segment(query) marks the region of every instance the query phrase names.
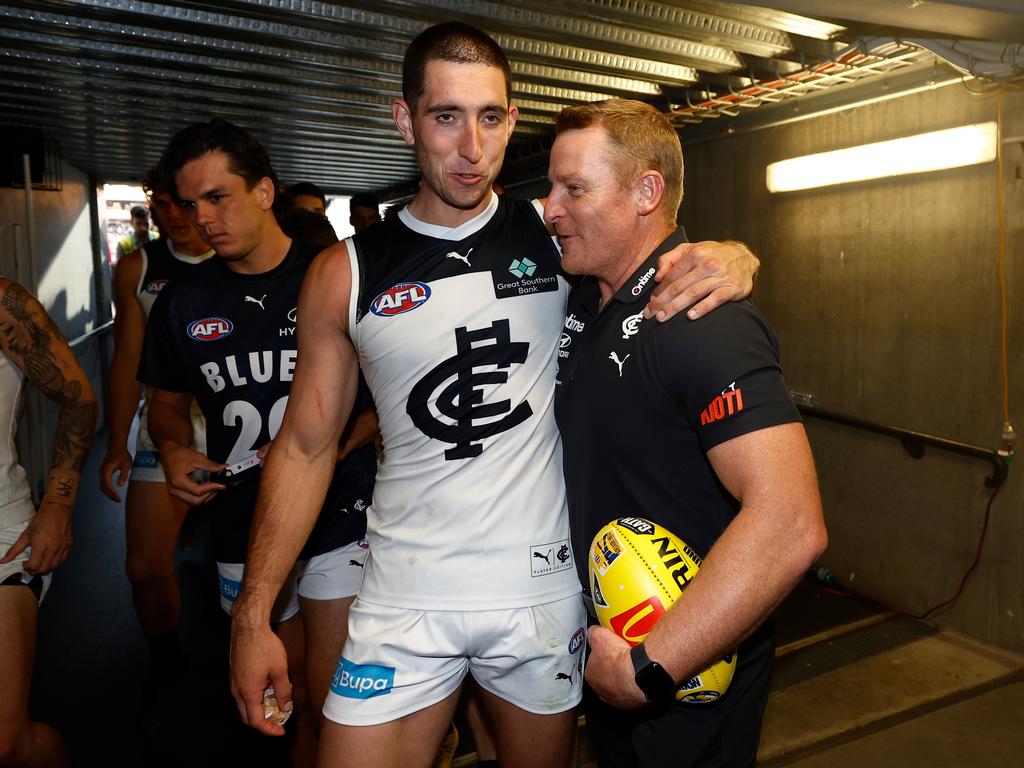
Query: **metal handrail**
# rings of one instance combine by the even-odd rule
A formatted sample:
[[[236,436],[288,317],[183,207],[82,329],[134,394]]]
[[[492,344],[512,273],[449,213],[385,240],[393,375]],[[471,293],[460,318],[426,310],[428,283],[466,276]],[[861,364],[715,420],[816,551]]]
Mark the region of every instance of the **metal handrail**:
[[[87,341],[92,338],[101,334],[107,331],[113,327],[114,322],[113,318],[94,329],[85,333],[78,337],[68,342],[69,347],[73,348]]]
[[[822,408],[813,402],[813,396],[792,393],[798,409],[803,414],[852,427],[898,438],[906,451],[913,459],[921,459],[924,455],[926,445],[982,460],[992,465],[993,473],[985,479],[985,486],[991,488],[999,488],[1008,475],[1010,453],[1004,450],[994,450],[907,429],[882,424],[830,410]]]

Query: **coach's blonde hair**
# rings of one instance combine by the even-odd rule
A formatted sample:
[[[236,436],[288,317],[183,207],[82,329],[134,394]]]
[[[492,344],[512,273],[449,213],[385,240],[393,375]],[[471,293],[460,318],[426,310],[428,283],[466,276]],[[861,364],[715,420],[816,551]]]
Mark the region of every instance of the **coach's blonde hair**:
[[[620,184],[625,188],[631,187],[645,170],[655,170],[661,174],[666,184],[661,208],[672,225],[676,224],[676,216],[683,198],[683,160],[681,146],[677,133],[666,116],[647,103],[623,99],[611,99],[565,107],[557,117],[556,126],[557,134],[568,130],[601,127],[611,139],[608,159]]]

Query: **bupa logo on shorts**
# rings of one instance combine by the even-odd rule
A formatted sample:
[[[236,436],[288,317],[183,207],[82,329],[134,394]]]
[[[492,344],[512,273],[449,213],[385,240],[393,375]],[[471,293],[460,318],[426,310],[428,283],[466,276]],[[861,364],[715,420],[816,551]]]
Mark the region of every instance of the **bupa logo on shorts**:
[[[153,295],[159,294],[162,289],[170,282],[166,279],[158,279],[152,281],[146,285],[145,290],[146,293]]]
[[[240,582],[230,579],[218,573],[218,577],[221,594],[228,602],[233,603],[237,598],[240,588]]]
[[[400,314],[416,309],[428,300],[431,294],[431,289],[427,284],[420,282],[396,284],[377,296],[370,305],[371,312],[379,316],[388,317]]]
[[[133,463],[133,467],[140,468],[156,468],[158,465],[158,455],[156,451],[140,450],[136,452]]]
[[[586,635],[584,628],[580,627],[573,635],[568,644],[568,651],[571,655],[577,653],[584,644]]]
[[[188,335],[194,340],[204,342],[215,341],[227,337],[233,330],[233,323],[229,320],[219,317],[212,317],[196,320],[189,324],[187,328]]]
[[[332,681],[331,688],[332,692],[342,697],[356,699],[365,699],[391,693],[394,684],[395,668],[377,665],[362,665],[356,664],[342,656]]]

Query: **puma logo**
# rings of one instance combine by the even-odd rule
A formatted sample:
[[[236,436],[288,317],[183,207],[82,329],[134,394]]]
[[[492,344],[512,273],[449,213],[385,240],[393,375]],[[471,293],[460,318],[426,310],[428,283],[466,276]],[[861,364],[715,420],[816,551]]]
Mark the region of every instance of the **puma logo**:
[[[550,566],[550,560],[551,550],[548,551],[550,552],[546,555],[540,552],[533,552],[533,557],[537,558],[542,559]]]
[[[257,299],[251,296],[245,295],[245,302],[251,302],[255,304],[259,305],[262,310],[266,310],[265,309],[263,302],[267,296],[267,294],[263,294],[259,299]]]
[[[464,262],[467,267],[471,267],[469,256],[473,249],[474,248],[470,248],[464,256],[454,251],[447,253],[446,258],[454,258]]]
[[[363,563],[353,559],[349,560],[349,565],[354,566],[360,567],[364,567]]]
[[[628,353],[621,361],[618,357],[616,352],[612,351],[609,356],[609,359],[615,362],[618,367],[620,379],[622,376],[622,368],[625,362],[630,355]]]
[[[571,673],[567,674],[560,672],[556,674],[555,680],[567,680],[571,685],[573,681],[573,677]]]

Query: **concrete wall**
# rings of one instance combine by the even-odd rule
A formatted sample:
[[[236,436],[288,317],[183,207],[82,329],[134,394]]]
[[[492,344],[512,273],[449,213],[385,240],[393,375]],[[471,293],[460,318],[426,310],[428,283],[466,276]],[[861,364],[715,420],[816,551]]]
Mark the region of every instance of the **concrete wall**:
[[[686,147],[686,192],[682,218],[692,240],[736,238],[749,243],[764,261],[754,298],[781,336],[786,377],[791,389],[814,394],[820,406],[989,448],[1001,447],[1002,408],[995,164],[811,191],[771,195],[765,187],[765,166],[774,160],[996,118],[995,95],[972,95],[959,84],[804,121]],[[808,419],[832,542],[822,562],[834,570],[844,584],[915,614],[952,596],[973,558],[991,490],[984,487],[987,465],[930,448],[919,462],[907,456],[897,440]],[[955,606],[936,615],[936,621],[1006,648],[1024,652],[1024,463],[1018,463],[994,501],[983,560]],[[1024,429],[1024,317],[1019,296],[1024,285],[1024,154],[1020,141],[1004,146],[1007,254],[1010,408],[1017,430]],[[1024,136],[1024,94],[1007,92],[1003,98],[1004,136]]]
[[[36,249],[35,286],[29,255],[28,226],[24,190],[0,187],[0,275],[17,279],[35,294],[69,341],[96,327],[109,315],[109,302],[105,297],[97,308],[92,251],[93,247],[91,233],[93,212],[89,201],[96,193],[87,176],[65,162],[62,167],[63,181],[61,191],[33,191]],[[38,486],[42,475],[40,452],[49,457],[49,447],[56,421],[56,410],[47,402],[46,409],[46,441],[41,451],[38,442],[30,446],[29,435],[38,435],[36,409],[27,407],[19,427],[19,449],[22,461],[32,474],[34,483]],[[100,352],[100,343],[108,343],[102,338],[75,347],[76,357],[90,379],[98,397],[102,398],[102,376],[105,356]],[[109,296],[108,280],[104,275],[104,291]],[[31,400],[25,397],[26,406],[30,406]]]

